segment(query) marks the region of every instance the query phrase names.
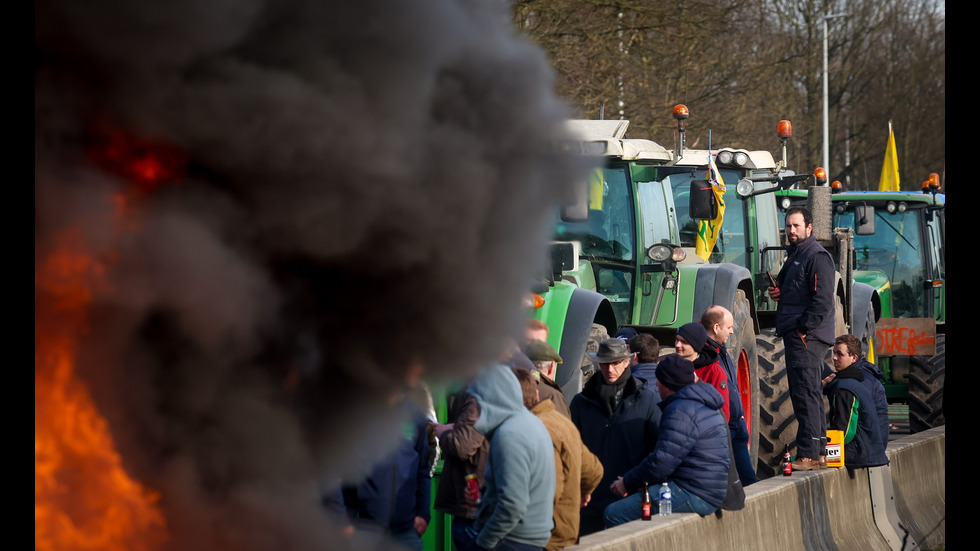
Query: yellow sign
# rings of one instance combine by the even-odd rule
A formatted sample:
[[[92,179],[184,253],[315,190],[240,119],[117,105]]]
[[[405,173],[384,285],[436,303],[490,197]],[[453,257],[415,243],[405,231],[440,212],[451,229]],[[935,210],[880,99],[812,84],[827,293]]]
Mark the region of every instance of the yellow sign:
[[[826,459],[827,467],[844,467],[844,435],[843,431],[837,430],[827,430],[827,436]]]

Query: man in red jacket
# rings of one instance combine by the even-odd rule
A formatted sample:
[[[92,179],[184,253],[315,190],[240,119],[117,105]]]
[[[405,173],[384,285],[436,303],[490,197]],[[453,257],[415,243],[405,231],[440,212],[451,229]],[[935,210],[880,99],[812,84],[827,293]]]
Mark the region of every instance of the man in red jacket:
[[[721,394],[724,404],[722,410],[726,423],[730,420],[730,400],[727,375],[719,362],[719,353],[707,344],[707,333],[702,323],[692,322],[679,327],[676,333],[675,342],[676,353],[694,364],[698,379],[711,385]]]

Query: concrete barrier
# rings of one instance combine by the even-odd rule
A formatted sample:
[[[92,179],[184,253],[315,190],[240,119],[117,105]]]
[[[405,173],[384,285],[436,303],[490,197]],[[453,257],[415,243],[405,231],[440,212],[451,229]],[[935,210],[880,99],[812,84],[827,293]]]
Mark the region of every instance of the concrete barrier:
[[[945,425],[890,442],[888,448],[896,505],[902,526],[923,549],[933,549],[946,543],[945,536]]]
[[[887,451],[892,466],[877,473],[868,469],[828,469],[768,479],[746,488],[746,507],[740,511],[725,511],[721,518],[685,513],[633,522],[582,538],[579,545],[567,548],[573,550],[631,550],[696,549],[700,551],[734,551],[743,549],[868,551],[897,549],[932,549],[945,543],[945,426],[892,441]],[[891,473],[893,496],[883,487]],[[872,489],[876,484],[879,490],[877,499],[872,500]]]

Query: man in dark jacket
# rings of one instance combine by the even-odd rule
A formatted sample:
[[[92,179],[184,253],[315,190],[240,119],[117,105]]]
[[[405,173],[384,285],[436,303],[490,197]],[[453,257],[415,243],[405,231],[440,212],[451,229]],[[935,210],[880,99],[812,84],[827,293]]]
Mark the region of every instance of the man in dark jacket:
[[[645,482],[654,487],[666,481],[672,492],[672,507],[674,512],[695,512],[703,516],[715,512],[724,500],[728,485],[728,473],[730,466],[727,424],[719,411],[723,399],[710,384],[695,381],[693,363],[674,353],[661,360],[656,371],[657,386],[662,399],[660,406],[663,410],[660,435],[656,448],[640,463],[621,476],[612,484],[611,492],[620,496],[634,493],[608,506],[605,513],[607,528],[641,518],[642,491]]]
[[[784,338],[787,377],[791,401],[799,424],[796,438],[797,458],[792,469],[804,471],[822,468],[820,458],[823,454],[826,430],[826,421],[823,411],[821,380],[823,359],[835,336],[834,311],[835,268],[833,258],[812,236],[812,214],[801,206],[788,209],[785,220],[785,233],[789,241],[788,256],[777,278],[777,286],[768,288],[769,296],[777,302],[776,335]]]
[[[846,367],[853,363],[864,372],[864,378],[862,382],[872,397],[876,414],[878,419],[879,434],[883,443],[887,446],[890,433],[890,424],[888,414],[888,406],[886,393],[882,383],[883,375],[876,365],[869,362],[862,354],[862,348],[860,340],[853,335],[847,334],[838,337],[835,341],[835,347],[839,344],[846,346],[847,354],[839,359],[839,363]],[[834,371],[825,365],[824,374],[824,381],[828,382],[834,379]]]
[[[725,345],[734,331],[734,320],[730,311],[720,305],[714,305],[705,310],[702,316],[702,322],[707,334],[707,345],[715,350],[719,356],[719,364],[727,375],[727,389],[729,393],[729,408],[730,414],[728,423],[737,471],[743,487],[758,481],[748,449],[749,439],[738,383],[736,366],[729,354]]]
[[[846,336],[856,340],[852,335],[846,335],[837,339],[834,346],[833,359],[836,372],[834,378],[827,386],[827,392],[830,402],[829,427],[833,430],[841,430],[844,434],[844,463],[848,468],[880,466],[890,463],[884,451],[888,436],[882,437],[873,396],[864,385],[865,373],[857,364],[858,356],[849,349]],[[856,348],[860,350],[859,340]]]
[[[443,455],[443,468],[434,504],[436,510],[453,516],[452,525],[452,539],[461,547],[465,530],[474,523],[478,505],[474,500],[467,500],[467,483],[465,479],[468,475],[475,475],[478,488],[483,486],[486,461],[489,451],[489,442],[473,427],[480,415],[480,409],[475,397],[468,393],[465,386],[453,396],[448,417],[449,425],[436,425],[435,429]]]
[[[654,381],[656,367],[660,354],[660,346],[657,340],[653,335],[646,333],[641,333],[631,338],[628,343],[630,350],[635,356],[634,363],[631,367],[633,376],[646,382],[651,389]]]
[[[420,408],[405,397],[395,405],[405,420],[402,424],[402,441],[396,450],[387,458],[375,466],[369,476],[356,486],[344,487],[343,498],[351,519],[358,528],[385,530],[397,541],[408,548],[422,550],[421,536],[426,531],[430,517],[431,480],[429,475],[428,452],[428,440],[426,430],[426,420]]]
[[[583,441],[592,453],[598,457],[604,469],[603,478],[587,506],[582,509],[580,533],[584,535],[604,529],[603,512],[605,507],[620,497],[611,493],[610,486],[616,476],[637,464],[655,448],[658,439],[661,410],[657,406],[659,398],[643,381],[632,377],[629,363],[632,355],[622,340],[613,338],[601,341],[597,352],[590,352],[589,357],[600,364],[600,374],[589,379],[582,392],[574,397],[570,406],[573,422],[579,430]]]

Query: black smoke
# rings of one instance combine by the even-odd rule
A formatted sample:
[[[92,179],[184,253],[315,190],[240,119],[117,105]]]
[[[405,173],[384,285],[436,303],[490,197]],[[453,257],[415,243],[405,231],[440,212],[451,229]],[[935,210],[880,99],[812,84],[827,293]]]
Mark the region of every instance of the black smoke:
[[[35,270],[67,231],[102,265],[78,368],[110,423],[129,470],[160,493],[174,549],[321,549],[341,546],[318,503],[318,489],[358,475],[388,447],[394,424],[384,413],[387,397],[405,387],[412,364],[423,364],[428,380],[460,378],[499,355],[505,339],[521,328],[523,297],[543,264],[550,214],[573,177],[571,166],[547,155],[567,112],[552,94],[552,76],[542,53],[514,35],[505,3],[458,0],[329,2],[224,0],[160,2],[43,0],[35,3]],[[187,157],[182,177],[143,191],[91,155],[114,131],[177,148]],[[36,307],[48,292],[36,287]],[[126,197],[123,215],[113,197]]]

